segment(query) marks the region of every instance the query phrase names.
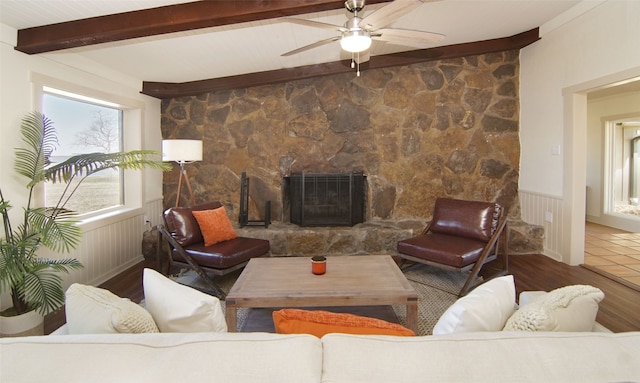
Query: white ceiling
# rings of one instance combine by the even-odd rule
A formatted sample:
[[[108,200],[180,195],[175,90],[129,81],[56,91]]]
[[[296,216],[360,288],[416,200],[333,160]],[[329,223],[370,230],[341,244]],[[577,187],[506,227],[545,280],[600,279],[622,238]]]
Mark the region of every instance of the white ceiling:
[[[183,82],[214,78],[343,60],[351,57],[342,53],[337,42],[288,57],[282,57],[281,54],[307,44],[337,35],[331,31],[285,22],[279,18],[233,25],[90,46],[49,53],[43,55],[61,55],[78,54],[142,81]],[[541,26],[578,4],[581,0],[441,0],[422,4],[418,9],[399,19],[391,27],[421,30],[446,34],[447,38],[440,45],[449,45],[511,36]],[[0,22],[16,29],[185,2],[180,0],[0,0]],[[304,15],[300,17],[342,26],[348,13],[345,9]],[[373,43],[372,60],[378,55],[410,50],[415,48]],[[385,4],[369,5],[364,10],[365,16]]]

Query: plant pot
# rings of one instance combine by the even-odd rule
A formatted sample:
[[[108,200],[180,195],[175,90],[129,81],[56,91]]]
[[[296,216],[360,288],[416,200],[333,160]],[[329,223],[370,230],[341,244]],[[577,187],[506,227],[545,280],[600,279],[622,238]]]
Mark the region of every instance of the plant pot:
[[[44,335],[44,317],[35,310],[20,315],[7,317],[5,316],[0,316],[0,337],[8,337],[31,336]]]

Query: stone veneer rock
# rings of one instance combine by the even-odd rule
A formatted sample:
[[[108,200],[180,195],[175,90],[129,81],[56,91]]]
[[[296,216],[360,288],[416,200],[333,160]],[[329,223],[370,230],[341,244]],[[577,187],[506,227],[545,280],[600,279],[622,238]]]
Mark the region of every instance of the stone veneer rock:
[[[292,234],[285,238],[288,253],[305,253],[322,242],[351,251],[354,240],[361,241],[364,251],[375,251],[363,242],[374,241],[372,234],[362,234],[363,238],[343,240],[345,229],[322,228],[286,229],[288,220],[283,214],[282,178],[292,172],[365,172],[368,187],[365,231],[380,232],[381,226],[393,228],[396,222],[416,220],[423,222],[431,216],[435,198],[442,196],[461,199],[495,201],[508,208],[511,251],[518,253],[538,253],[542,251],[543,229],[521,222],[518,192],[519,150],[519,51],[514,50],[455,59],[436,61],[392,68],[364,70],[359,78],[353,73],[327,76],[270,85],[162,100],[162,138],[202,139],[204,143],[204,161],[186,165],[198,203],[217,199],[224,204],[232,219],[238,219],[240,175],[245,171],[251,180],[250,219],[260,219],[266,200],[272,202],[272,218],[284,231],[309,232],[302,241]],[[168,207],[174,204],[179,174],[177,168],[164,177],[164,205]],[[395,249],[394,234],[382,241]],[[188,194],[183,190],[181,204],[186,206]],[[260,228],[248,228],[254,233],[259,237]]]

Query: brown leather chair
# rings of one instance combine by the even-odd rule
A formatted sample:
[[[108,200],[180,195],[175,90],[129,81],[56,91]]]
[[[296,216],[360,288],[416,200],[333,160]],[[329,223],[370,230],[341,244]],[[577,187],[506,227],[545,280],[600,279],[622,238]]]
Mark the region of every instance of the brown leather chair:
[[[160,243],[158,247],[158,269],[162,272],[162,265],[164,249],[163,239],[169,243],[169,270],[175,265],[182,267],[188,267],[194,270],[208,285],[211,290],[206,292],[223,299],[227,296],[209,276],[221,276],[239,269],[245,266],[251,258],[262,256],[270,252],[270,244],[268,240],[240,237],[207,246],[204,245],[204,239],[197,221],[191,211],[214,209],[223,206],[219,201],[190,207],[176,207],[167,209],[163,215],[163,224],[158,227]]]
[[[397,242],[397,249],[401,258],[421,264],[426,264],[457,271],[464,272],[471,271],[458,295],[463,296],[478,284],[476,280],[483,266],[488,263],[497,264],[497,272],[494,267],[493,274],[483,275],[483,282],[495,277],[507,274],[508,270],[508,259],[506,223],[506,215],[503,208],[497,203],[438,198],[435,203],[433,218],[419,236]]]

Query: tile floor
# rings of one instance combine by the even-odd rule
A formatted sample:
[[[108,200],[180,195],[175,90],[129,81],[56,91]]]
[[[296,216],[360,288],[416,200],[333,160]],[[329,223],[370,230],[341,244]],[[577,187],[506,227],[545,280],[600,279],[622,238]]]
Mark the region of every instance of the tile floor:
[[[606,275],[607,274],[617,280],[636,289],[640,290],[640,233],[632,233],[592,223],[587,222],[585,228],[585,266],[595,271]]]

